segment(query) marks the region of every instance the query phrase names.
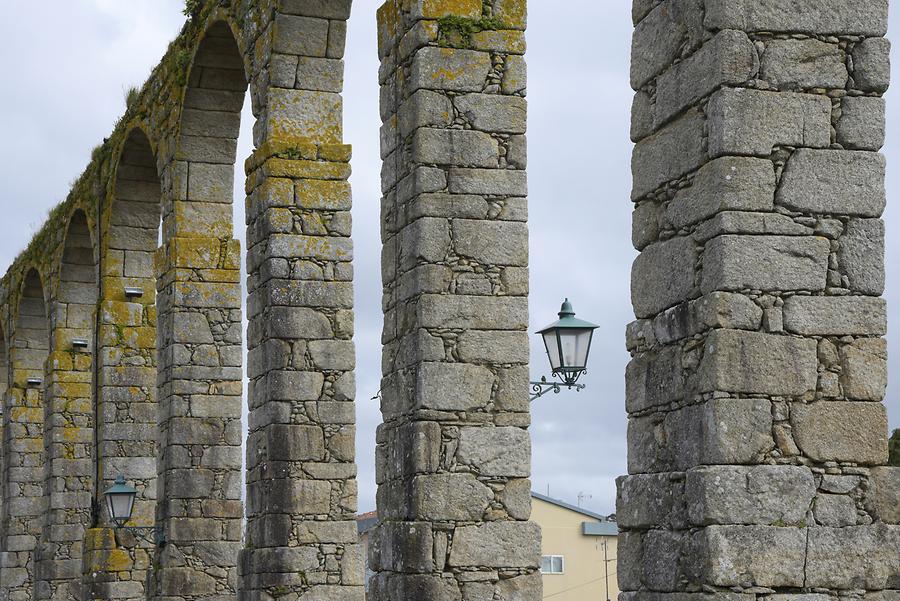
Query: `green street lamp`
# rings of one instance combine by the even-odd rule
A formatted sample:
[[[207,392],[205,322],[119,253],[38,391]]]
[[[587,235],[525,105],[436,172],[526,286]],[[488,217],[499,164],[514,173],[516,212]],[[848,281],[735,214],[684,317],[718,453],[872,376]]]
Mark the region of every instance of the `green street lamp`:
[[[137,491],[134,487],[127,485],[124,475],[118,475],[114,485],[104,492],[105,499],[109,517],[116,529],[123,529],[141,539],[159,546],[164,545],[166,541],[163,532],[155,526],[147,527],[126,526],[125,524],[131,519],[133,512]]]
[[[577,391],[585,388],[585,384],[578,384],[577,380],[585,373],[593,332],[599,326],[577,318],[569,300],[565,299],[558,314],[560,319],[536,333],[542,336],[551,367],[553,376],[559,378],[557,382],[548,381],[545,375],[540,381],[530,381],[533,393],[531,397],[532,401],[549,392],[559,393],[562,387],[573,388]]]

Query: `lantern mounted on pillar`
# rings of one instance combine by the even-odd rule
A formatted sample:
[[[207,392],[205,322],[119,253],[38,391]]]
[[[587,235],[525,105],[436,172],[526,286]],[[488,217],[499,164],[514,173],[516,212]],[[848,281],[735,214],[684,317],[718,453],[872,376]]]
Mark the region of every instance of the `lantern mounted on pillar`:
[[[104,492],[108,514],[111,521],[116,529],[122,529],[145,541],[161,546],[165,544],[165,536],[161,529],[154,526],[147,527],[125,526],[132,517],[137,491],[134,487],[127,485],[123,475],[119,475],[113,486]]]
[[[578,384],[577,380],[585,373],[593,332],[599,326],[575,317],[575,313],[569,300],[565,299],[558,314],[560,319],[536,333],[542,336],[547,354],[550,361],[553,376],[559,378],[559,381],[548,381],[545,375],[540,381],[530,381],[533,393],[530,397],[532,401],[551,391],[558,394],[563,387],[579,391],[584,388],[585,384]]]

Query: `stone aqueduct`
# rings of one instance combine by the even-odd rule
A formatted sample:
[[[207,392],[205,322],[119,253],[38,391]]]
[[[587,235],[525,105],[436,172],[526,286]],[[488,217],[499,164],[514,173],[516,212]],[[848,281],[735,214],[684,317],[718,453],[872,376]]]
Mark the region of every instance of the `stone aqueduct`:
[[[0,599],[212,601],[363,598],[363,563],[356,537],[350,148],[342,144],[342,58],[350,0],[191,1],[186,25],[64,201],[1,280],[3,409]],[[886,0],[634,0],[634,238],[633,303],[638,320],[628,327],[629,474],[620,481],[620,582],[625,600],[826,601],[830,598],[900,600],[900,471],[887,468],[883,281],[884,94],[889,80]],[[526,0],[389,0],[378,12],[383,170],[384,379],[377,456],[379,526],[371,552],[374,599],[539,600],[539,530],[530,522],[524,29]],[[246,162],[248,302],[242,307],[238,246],[231,221],[233,172],[241,106],[248,87],[253,102],[255,151]],[[162,527],[167,543],[158,547],[111,528],[97,497],[122,472],[139,488],[135,523]],[[248,313],[249,437],[247,441],[246,508],[241,500],[242,309]]]

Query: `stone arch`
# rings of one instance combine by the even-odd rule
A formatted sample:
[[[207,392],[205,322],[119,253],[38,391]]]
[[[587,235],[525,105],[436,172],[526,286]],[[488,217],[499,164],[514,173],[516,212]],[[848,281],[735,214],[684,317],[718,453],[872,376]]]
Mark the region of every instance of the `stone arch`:
[[[240,246],[233,238],[232,214],[234,169],[242,108],[248,83],[242,55],[229,23],[213,17],[199,42],[187,78],[173,163],[169,164],[173,186],[164,199],[159,295],[160,393],[158,484],[159,497],[167,500],[157,506],[157,523],[163,528],[167,542],[154,575],[153,594],[160,599],[181,594],[182,582],[189,581],[205,594],[234,595],[243,511],[241,496],[242,431],[241,424],[243,383],[240,266]],[[228,578],[211,577],[224,570]],[[176,557],[186,557],[190,561],[169,561]],[[183,515],[197,516],[184,522]]]
[[[164,234],[167,238],[188,234],[212,238],[230,238],[233,233],[231,211],[233,196],[233,176],[242,107],[248,83],[238,45],[227,22],[219,19],[211,24],[198,45],[188,78],[181,112],[180,129],[174,166],[173,202],[165,207]]]
[[[308,584],[297,579],[297,562],[271,560],[323,554],[321,566],[309,566],[309,581],[338,585],[356,599],[362,592],[362,564],[355,534],[356,491],[353,441],[352,250],[350,232],[349,147],[341,145],[342,54],[350,0],[321,2],[249,3],[197,2],[185,27],[103,144],[97,147],[68,200],[50,218],[20,260],[13,263],[0,290],[17,289],[32,260],[42,274],[61,272],[69,218],[82,200],[99,193],[98,208],[87,202],[87,223],[95,219],[99,269],[94,365],[97,404],[95,510],[103,491],[120,472],[140,490],[134,525],[160,525],[168,541],[151,559],[149,546],[107,526],[105,511],[95,511],[90,532],[84,537],[83,595],[118,599],[227,597],[235,594],[241,533],[241,329],[240,254],[231,223],[233,175],[240,110],[250,81],[256,150],[247,162],[251,394],[251,446],[255,461],[248,491],[250,502],[244,592],[249,597],[308,593]],[[47,302],[51,309],[53,373],[62,374],[67,344],[62,309],[68,284],[55,276]],[[10,592],[27,599],[35,581],[29,554],[19,566],[17,540],[10,560],[0,572],[0,598]]]
[[[2,399],[4,399],[8,390],[9,380],[8,346],[7,342],[6,329],[4,325],[0,322],[0,407],[2,407]],[[2,440],[2,435],[0,435],[0,440]],[[0,445],[0,450],[2,450],[2,445]],[[1,428],[3,423],[0,423]]]
[[[529,520],[531,451],[529,403],[528,269],[529,261],[527,215],[525,63],[524,57],[525,1],[426,4],[387,0],[378,11],[382,131],[382,194],[384,314],[381,395],[382,423],[378,426],[376,452],[378,529],[370,535],[373,576],[368,593],[374,601],[419,597],[470,597],[475,580],[478,597],[541,599],[540,528]],[[472,39],[461,44],[440,26],[422,38],[423,18],[482,19],[486,43]],[[424,241],[439,241],[436,251],[426,250]],[[465,205],[473,199],[485,204],[479,210]]]
[[[75,209],[70,216],[59,256],[57,288],[50,302],[50,352],[46,375],[46,396],[44,404],[44,492],[46,512],[36,556],[36,593],[40,599],[74,599],[80,596],[83,533],[91,521],[95,474],[94,336],[95,320],[98,298],[98,270],[93,236],[84,209]]]
[[[241,514],[239,499],[241,401],[239,247],[233,238],[230,201],[240,109],[248,80],[252,87],[255,151],[247,163],[250,418],[247,545],[242,558],[241,591],[247,595],[302,593],[308,588],[296,580],[296,564],[271,562],[271,558],[304,552],[330,554],[322,579],[361,589],[360,548],[345,534],[353,530],[356,496],[354,449],[352,310],[349,167],[349,148],[341,145],[341,88],[343,41],[349,2],[325,4],[291,3],[257,39],[252,32],[243,57],[228,25],[213,14],[190,71],[172,170],[172,189],[165,203],[160,286],[160,383],[165,395],[188,389],[196,393],[176,395],[181,403],[160,402],[171,413],[161,416],[159,490],[168,502],[159,506],[158,521],[166,529],[167,551],[159,555],[156,596],[176,595],[181,582],[192,581],[220,595],[235,594],[231,585],[212,581],[206,575],[223,568],[232,575],[238,559],[231,554],[212,557],[202,549],[216,539],[237,549]],[[282,536],[273,537],[258,528],[286,518],[302,528],[324,515],[341,525],[311,539],[285,523]],[[173,508],[198,507],[201,493],[217,501],[222,512],[193,520],[188,529]],[[202,457],[188,464],[185,449],[203,447]],[[213,412],[208,405],[211,394],[219,401]],[[175,557],[191,557],[179,565],[169,559]]]
[[[5,430],[5,419],[4,415],[7,405],[6,397],[8,392],[10,375],[9,350],[6,323],[0,323],[0,540],[2,540],[3,534],[6,530],[5,525],[4,503],[6,496],[6,487],[5,482],[6,472],[5,468],[6,454],[4,434]]]
[[[27,271],[22,283],[16,316],[14,347],[17,355],[13,360],[14,379],[18,385],[19,377],[42,379],[49,351],[49,323],[43,278],[36,268],[32,267]]]
[[[4,452],[3,531],[0,535],[0,544],[6,552],[0,572],[0,582],[11,598],[34,598],[35,552],[42,527],[45,509],[44,488],[44,379],[50,345],[49,326],[44,281],[36,267],[24,269],[25,275],[20,282],[10,342],[11,379],[3,415]]]
[[[128,132],[117,157],[111,190],[103,217],[106,228],[101,230],[100,293],[97,332],[97,449],[93,525],[98,528],[86,542],[83,570],[86,587],[98,598],[116,594],[131,599],[143,599],[145,576],[151,560],[152,545],[123,533],[114,542],[128,551],[128,560],[114,562],[108,551],[113,532],[102,529],[110,526],[101,495],[121,473],[138,491],[131,526],[153,526],[156,508],[157,402],[157,318],[154,258],[159,242],[162,189],[154,151],[146,132],[136,126]],[[93,579],[100,572],[99,581]]]

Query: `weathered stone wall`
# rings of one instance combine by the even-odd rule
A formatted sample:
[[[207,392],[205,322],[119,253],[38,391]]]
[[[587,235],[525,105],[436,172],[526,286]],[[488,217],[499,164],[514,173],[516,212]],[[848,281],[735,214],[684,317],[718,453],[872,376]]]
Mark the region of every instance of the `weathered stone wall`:
[[[342,58],[350,0],[189,1],[189,20],[72,190],[0,282],[0,390],[4,391],[0,472],[0,601],[101,599],[174,601],[362,599],[363,567],[355,526],[356,496],[350,148],[342,143]],[[637,319],[628,329],[629,475],[620,481],[620,584],[626,598],[679,594],[741,597],[817,594],[887,599],[900,592],[900,471],[886,464],[884,258],[883,99],[889,78],[885,0],[636,0],[634,4],[634,236],[633,303]],[[530,521],[530,421],[528,401],[525,0],[389,0],[378,12],[382,99],[384,340],[381,426],[376,439],[379,525],[372,547],[375,599],[539,599],[540,532]],[[246,531],[241,532],[241,344],[240,251],[231,222],[233,173],[241,107],[248,88],[256,121],[247,172],[249,408]],[[133,525],[159,527],[166,544],[144,541],[109,525],[100,495],[120,473],[139,490]]]
[[[153,275],[153,254],[158,246],[160,187],[153,152],[144,130],[135,127],[120,144],[121,148],[106,203],[99,208],[105,227],[98,242],[103,248],[100,262],[101,284],[97,317],[97,419],[96,434],[97,448],[96,495],[109,488],[119,474],[125,475],[138,492],[132,524],[144,527],[153,526],[156,499],[157,413],[156,365],[157,361],[155,286]],[[84,563],[87,589],[97,596],[115,594],[135,598],[141,595],[153,552],[151,545],[129,536],[119,536],[120,548],[115,548],[112,558],[95,551],[93,542],[116,541],[110,532],[91,532],[88,541],[89,554]],[[107,528],[111,525],[104,507],[97,507],[93,518],[96,526]],[[125,286],[140,289],[141,296],[124,296]],[[118,580],[123,582],[114,585],[105,583]]]
[[[10,358],[11,385],[7,391],[4,416],[10,422],[4,426],[4,513],[0,541],[5,553],[0,564],[0,582],[6,583],[10,601],[32,599],[30,585],[34,582],[37,544],[42,528],[42,521],[46,510],[43,460],[44,438],[45,366],[48,354],[49,332],[44,281],[35,267],[30,267],[16,284],[19,290],[16,317],[10,328]]]
[[[349,169],[350,147],[341,144],[342,57],[350,0],[234,2],[188,2],[190,18],[144,86],[129,94],[128,109],[61,204],[0,282],[2,344],[3,432],[0,599],[164,599],[168,601],[236,598],[267,599],[303,594],[362,597],[363,568],[355,532],[354,369]],[[231,222],[235,152],[241,108],[249,85],[254,116],[254,155],[247,161],[250,378],[246,547],[242,555],[241,424],[242,391],[240,253]],[[159,546],[110,527],[101,494],[120,473],[139,490],[132,526],[158,527],[167,541]]]
[[[884,141],[884,93],[889,83],[886,0],[826,0],[787,2],[771,0],[635,0],[631,80],[636,92],[633,111],[634,245],[641,252],[632,270],[632,300],[637,320],[628,327],[627,343],[633,357],[627,371],[629,475],[619,481],[619,581],[626,599],[689,593],[748,599],[758,595],[836,594],[888,598],[900,589],[900,471],[887,467],[887,423],[883,399],[886,383],[884,277],[884,157],[877,153]]]
[[[528,387],[528,254],[525,141],[526,122],[524,42],[525,0],[389,0],[378,12],[382,131],[382,201],[384,344],[381,407],[385,422],[378,429],[376,454],[377,504],[381,522],[371,544],[370,566],[378,571],[370,590],[375,599],[540,599],[540,529],[530,521],[530,455]]]
[[[328,598],[360,601],[364,596],[364,568],[356,531],[357,494],[355,456],[355,366],[351,232],[350,147],[342,144],[342,98],[344,41],[351,0],[331,0],[327,2],[285,1],[273,24],[269,55],[269,115],[255,131],[256,151],[247,162],[248,226],[250,429],[247,452],[247,538],[242,557],[242,600]],[[297,139],[304,141],[287,148],[284,143]]]
[[[59,282],[54,304],[49,308],[50,326],[50,353],[45,370],[47,381],[44,412],[44,519],[36,553],[36,584],[34,595],[36,599],[73,599],[80,594],[80,586],[83,526],[91,520],[94,479],[95,447],[94,443],[93,358],[91,346],[98,295],[96,260],[86,214],[80,210],[73,213],[66,233],[59,264]],[[86,342],[84,347],[73,344],[76,339]]]

